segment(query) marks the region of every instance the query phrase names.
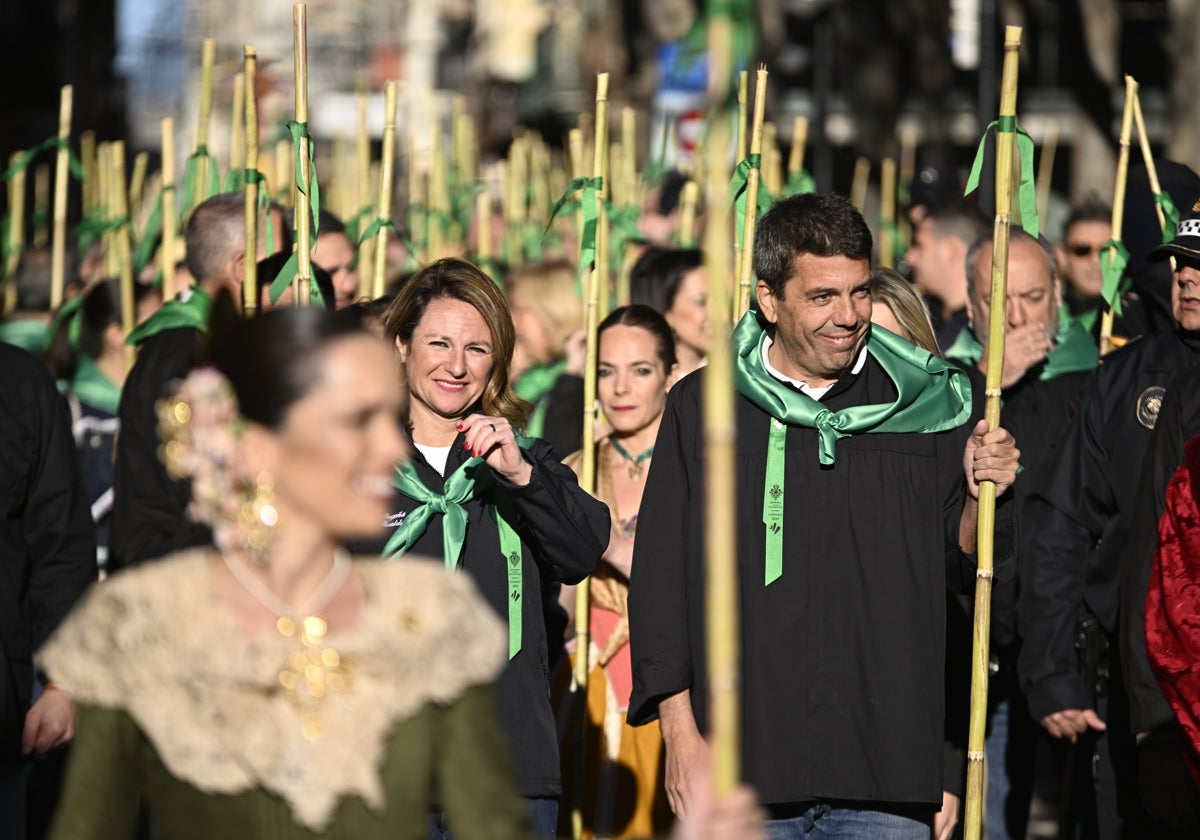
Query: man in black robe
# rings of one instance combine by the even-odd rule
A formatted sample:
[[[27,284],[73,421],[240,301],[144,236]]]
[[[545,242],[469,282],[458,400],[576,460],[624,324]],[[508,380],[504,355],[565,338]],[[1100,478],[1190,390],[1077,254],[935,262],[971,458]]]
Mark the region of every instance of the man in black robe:
[[[977,481],[994,479],[1002,492],[1015,478],[1018,453],[1007,431],[969,422],[973,402],[965,373],[881,329],[870,327],[869,264],[872,237],[862,218],[842,197],[812,194],[781,200],[762,220],[754,243],[757,307],[737,329],[737,538],[741,601],[742,764],[745,777],[784,832],[802,832],[819,820],[831,836],[928,837],[929,820],[942,802],[944,595],[949,579],[962,589],[973,582]],[[704,464],[701,399],[706,376],[700,371],[677,384],[669,397],[643,501],[629,599],[634,685],[628,718],[635,726],[660,716],[666,749],[666,788],[675,814],[688,817],[696,771],[708,761],[704,614]],[[996,554],[1001,577],[1012,564],[1005,505],[1000,506]]]

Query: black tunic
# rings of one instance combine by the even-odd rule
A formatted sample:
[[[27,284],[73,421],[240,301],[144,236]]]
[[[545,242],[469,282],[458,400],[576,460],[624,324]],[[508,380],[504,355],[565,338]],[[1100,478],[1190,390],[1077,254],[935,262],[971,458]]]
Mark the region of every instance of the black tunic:
[[[518,521],[515,528],[523,543],[522,609],[523,643],[520,651],[504,670],[494,685],[498,716],[512,752],[517,792],[526,797],[555,797],[561,794],[560,768],[556,730],[550,701],[549,648],[541,594],[544,582],[578,583],[594,569],[608,544],[611,522],[607,505],[582,492],[572,471],[558,462],[548,444],[536,439],[525,455],[534,467],[528,486],[513,486],[497,476],[497,485],[480,498],[464,503],[469,520],[460,569],[471,577],[482,595],[506,624],[508,620],[508,577],[491,511],[501,493],[510,500]],[[435,516],[409,553],[443,561],[442,516]],[[411,458],[421,481],[433,492],[443,492],[443,477],[416,451]],[[462,434],[453,443],[446,468],[449,475],[466,459]],[[420,503],[398,495],[394,506],[400,515],[410,513]],[[381,544],[356,546],[356,551],[382,552]],[[402,516],[390,517],[393,528]]]
[[[959,520],[966,491],[962,460],[972,423],[940,434],[863,434],[838,441],[834,466],[820,466],[816,431],[799,427],[787,428],[783,577],[764,587],[763,500],[769,417],[745,398],[737,396],[737,536],[741,618],[742,760],[744,777],[766,805],[818,799],[940,804],[942,791],[943,685],[945,593],[948,581],[960,590],[974,584],[974,563],[958,549]],[[629,601],[634,685],[628,718],[634,726],[656,718],[658,701],[688,688],[699,728],[707,729],[707,680],[704,632],[704,460],[701,417],[703,370],[680,381],[669,396],[640,512]],[[860,375],[845,375],[821,401],[831,409],[894,401],[894,385],[870,356]],[[1003,576],[1013,568],[1005,503],[998,514],[997,574]]]

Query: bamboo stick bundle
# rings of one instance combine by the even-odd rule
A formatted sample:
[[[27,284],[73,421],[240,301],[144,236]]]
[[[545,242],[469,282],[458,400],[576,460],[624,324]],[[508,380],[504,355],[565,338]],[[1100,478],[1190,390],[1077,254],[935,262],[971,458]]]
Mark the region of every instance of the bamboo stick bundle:
[[[8,184],[8,225],[7,236],[9,248],[3,269],[6,282],[6,293],[14,288],[11,282],[12,276],[21,257],[25,241],[26,169],[21,168],[15,171]],[[10,155],[9,164],[12,168],[18,163],[22,155],[21,150]]]
[[[896,161],[890,157],[884,157],[881,167],[881,222],[879,264],[888,268],[894,268],[896,247]]]
[[[82,211],[85,216],[97,206],[96,189],[97,148],[95,132],[90,129],[81,133],[80,138],[80,159],[83,171],[83,176],[81,185]]]
[[[118,276],[120,270],[115,229],[110,225],[117,218],[116,209],[117,205],[113,191],[120,188],[114,182],[114,169],[111,142],[101,142],[97,149],[97,187],[100,204],[99,209],[103,228],[100,238],[104,259],[104,272],[107,277],[114,278]]]
[[[378,200],[376,210],[377,219],[390,220],[391,214],[394,173],[397,108],[397,85],[395,81],[388,81],[385,87],[385,118],[382,139]],[[374,260],[372,275],[371,298],[382,297],[385,290],[387,263],[387,247],[388,231],[385,226],[380,226],[376,233],[372,251]]]
[[[139,152],[135,157],[128,192],[128,205],[131,209],[131,215],[134,208],[141,208],[144,203],[145,195],[145,188],[149,163],[149,152]]]
[[[294,193],[293,216],[296,237],[297,273],[293,281],[294,301],[297,306],[307,306],[310,302],[312,275],[311,250],[313,244],[311,194],[317,176],[312,172],[309,157],[311,141],[306,130],[297,139],[298,181],[295,185]],[[293,6],[295,99],[295,122],[307,127],[308,117],[307,74],[307,25],[306,4],[298,3]]]
[[[696,220],[700,189],[699,184],[689,179],[684,185],[681,192],[679,230],[678,240],[680,248],[693,248],[696,244]]]
[[[850,202],[860,214],[864,212],[868,190],[871,165],[870,160],[864,157],[860,157],[856,160],[850,194]]]
[[[1114,189],[1114,195],[1112,209],[1112,241],[1119,244],[1122,239],[1123,217],[1134,109],[1137,96],[1137,83],[1131,76],[1125,75],[1125,103],[1123,112],[1118,161]],[[1119,301],[1120,289],[1116,288],[1112,290],[1112,301],[1108,303],[1102,317],[1099,341],[1099,350],[1101,357],[1114,349],[1112,335],[1115,308]],[[1106,256],[1107,262],[1106,267],[1110,272],[1118,260],[1118,247],[1109,247]]]
[[[607,257],[600,237],[604,199],[602,190],[596,190],[595,196],[597,219],[594,265],[588,276],[585,293],[585,327],[587,338],[584,381],[582,458],[580,486],[591,495],[596,493],[596,425],[598,417],[597,387],[598,331],[604,299],[604,273],[607,269]],[[575,656],[573,664],[574,687],[577,693],[580,717],[576,734],[574,777],[575,783],[572,793],[571,812],[573,836],[579,839],[583,834],[582,816],[584,752],[588,722],[587,706],[591,643],[590,622],[590,578],[586,578],[575,587]],[[607,100],[609,73],[598,73],[595,96],[596,118],[596,133],[593,148],[592,178],[603,178],[607,153]],[[580,268],[584,270],[586,257],[581,242]],[[585,191],[583,200],[589,200]]]
[[[241,184],[244,177],[244,170],[248,168],[245,162],[245,100],[247,88],[244,70],[234,75],[230,129],[229,175],[227,179],[228,188],[232,189]]]
[[[39,248],[45,247],[50,239],[49,227],[51,199],[51,181],[49,164],[39,164],[34,171],[34,209],[32,217],[32,226],[33,230],[32,245]]]
[[[208,186],[211,176],[209,172],[210,159],[207,146],[209,134],[212,100],[213,67],[215,59],[215,41],[210,38],[204,40],[202,48],[201,79],[199,109],[194,156],[195,161],[193,190],[189,198],[189,205],[183,208],[184,212],[189,215],[196,206],[208,197]]]
[[[67,223],[67,210],[69,167],[69,141],[71,129],[73,97],[73,86],[67,84],[61,88],[60,97],[58,136],[59,144],[56,155],[53,214],[53,233],[51,281],[51,309],[56,310],[62,304],[65,280],[65,266]]]
[[[1140,101],[1140,95],[1134,95],[1134,120],[1144,164],[1147,170],[1148,179],[1152,192],[1156,195],[1162,194],[1162,190],[1150,145]],[[1168,221],[1162,205],[1156,201],[1155,208],[1161,231],[1166,232],[1168,227]],[[1172,257],[1172,265],[1174,268],[1174,258]]]
[[[130,225],[126,223],[119,226],[114,233],[117,254],[122,328],[125,335],[130,335],[136,325],[136,294],[133,267]],[[123,141],[117,140],[110,145],[110,157],[112,168],[111,189],[114,203],[113,214],[117,220],[126,220],[129,215],[125,177],[125,150]],[[124,348],[127,368],[132,368],[136,357],[136,347],[127,343]]]
[[[754,236],[756,227],[760,172],[758,167],[751,166],[747,176],[745,210],[743,224],[744,234],[738,248],[739,262],[735,269],[738,289],[738,302],[733,317],[738,318],[749,309],[750,301]],[[767,71],[765,65],[760,64],[757,72],[752,136],[749,155],[761,157],[763,127],[766,95]]]
[[[368,123],[368,110],[369,104],[365,78],[360,76],[357,97],[359,123],[356,141],[356,196],[355,203],[357,213],[361,213],[365,223],[367,210],[372,204],[370,173],[371,167],[371,146]],[[374,278],[375,265],[373,255],[374,243],[368,238],[356,243],[360,272],[360,297],[378,297],[374,293],[376,286]],[[362,225],[358,234],[362,237]]]
[[[244,152],[242,156],[247,174],[244,180],[244,241],[245,257],[243,261],[243,314],[247,317],[254,317],[258,308],[258,292],[257,269],[259,203],[260,186],[257,174],[259,147],[259,133],[256,90],[257,76],[257,51],[252,45],[243,45],[243,70],[240,77],[244,79],[244,131],[243,136]],[[269,216],[264,220],[266,225],[271,223]]]
[[[176,230],[174,221],[176,216],[175,156],[174,147],[174,127],[172,118],[166,117],[160,122],[162,164],[161,168],[162,186],[162,241],[159,258],[162,274],[162,293],[164,301],[172,299],[175,293],[174,287],[176,259]]]
[[[1056,120],[1051,119],[1047,123],[1037,175],[1036,188],[1039,217],[1043,219],[1047,218],[1052,187],[1053,172],[1059,135],[1059,126]]]
[[[1007,315],[1006,310],[1009,238],[1013,185],[1013,164],[1016,129],[1015,120],[1021,27],[1007,26],[1005,35],[998,131],[996,135],[995,190],[996,217],[994,222],[991,285],[991,300],[998,303],[991,308],[988,329],[985,414],[990,430],[1000,427],[1001,383]],[[986,725],[996,494],[996,483],[984,480],[979,486],[977,537],[977,573],[974,614],[967,792],[965,815],[965,840],[980,840],[984,775],[984,738]]]

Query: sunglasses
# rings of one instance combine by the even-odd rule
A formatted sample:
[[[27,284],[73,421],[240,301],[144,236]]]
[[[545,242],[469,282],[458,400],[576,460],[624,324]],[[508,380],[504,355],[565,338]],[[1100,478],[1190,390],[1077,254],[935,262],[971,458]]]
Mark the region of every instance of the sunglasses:
[[[1070,252],[1077,257],[1085,257],[1089,256],[1093,253],[1098,253],[1102,246],[1094,246],[1090,244],[1068,244],[1067,247]]]

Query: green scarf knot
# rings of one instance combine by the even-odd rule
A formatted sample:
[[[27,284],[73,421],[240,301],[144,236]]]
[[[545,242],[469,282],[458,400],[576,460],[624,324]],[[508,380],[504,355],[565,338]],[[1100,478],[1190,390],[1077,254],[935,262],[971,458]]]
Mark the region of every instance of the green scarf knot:
[[[1034,151],[1034,142],[1028,133],[1016,123],[1015,117],[1003,116],[987,125],[979,143],[963,195],[969,195],[978,188],[985,154],[985,145],[988,134],[994,127],[998,133],[1016,133],[1016,143],[1020,164],[1020,176],[1018,192],[1018,203],[1022,228],[1036,239],[1039,235],[1039,224],[1034,167],[1033,163]]]

